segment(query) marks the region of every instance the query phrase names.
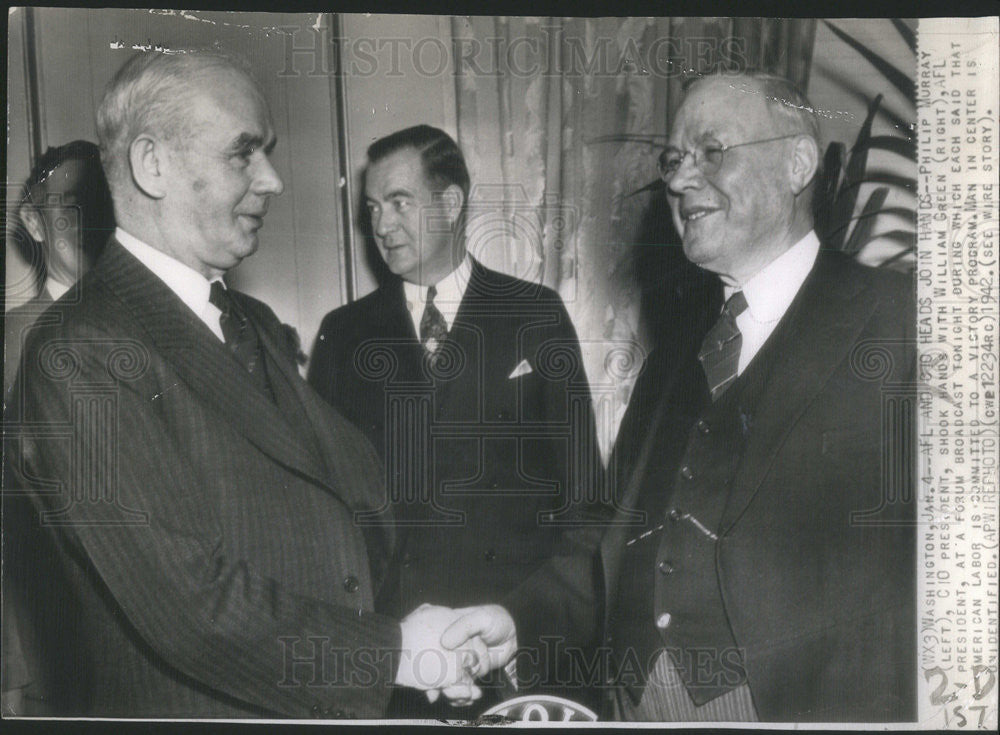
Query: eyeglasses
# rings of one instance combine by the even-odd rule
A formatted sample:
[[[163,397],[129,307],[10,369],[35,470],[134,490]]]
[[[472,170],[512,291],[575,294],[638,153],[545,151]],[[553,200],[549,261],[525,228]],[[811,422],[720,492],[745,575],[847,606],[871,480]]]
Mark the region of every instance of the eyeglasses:
[[[726,151],[735,148],[772,142],[799,136],[800,132],[765,139],[750,141],[728,145],[716,144],[701,145],[692,151],[682,150],[672,146],[665,148],[658,157],[657,164],[660,176],[665,183],[669,183],[681,166],[684,159],[688,155],[692,156],[693,164],[705,176],[712,176],[720,170]]]

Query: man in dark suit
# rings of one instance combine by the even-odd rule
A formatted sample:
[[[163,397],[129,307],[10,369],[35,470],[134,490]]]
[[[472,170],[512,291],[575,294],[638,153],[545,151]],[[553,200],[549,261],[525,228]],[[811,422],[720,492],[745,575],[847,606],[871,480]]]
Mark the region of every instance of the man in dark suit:
[[[101,165],[99,147],[90,141],[77,140],[49,149],[38,158],[25,184],[23,197],[17,209],[18,219],[8,233],[13,235],[12,242],[31,269],[33,297],[4,313],[4,402],[8,405],[11,388],[19,367],[23,342],[48,307],[61,296],[93,265],[114,228],[111,198]],[[3,697],[2,712],[22,713],[23,697],[34,697],[22,650],[32,644],[25,640],[17,622],[19,604],[8,589],[3,596]],[[8,298],[17,289],[8,289]]]
[[[819,156],[817,126],[809,102],[787,80],[763,75],[705,77],[692,84],[679,110],[659,166],[687,259],[722,279],[725,306],[695,321],[667,355],[654,351],[632,399],[648,426],[639,445],[615,447],[631,470],[621,506],[642,513],[638,522],[623,511],[598,543],[599,572],[585,552],[557,557],[507,602],[513,622],[498,608],[467,625],[506,629],[528,639],[548,632],[572,646],[601,635],[610,658],[607,694],[612,715],[622,719],[690,721],[912,721],[916,716],[915,542],[911,450],[912,413],[906,407],[915,374],[912,281],[897,273],[863,267],[840,253],[823,252],[812,228],[811,199]],[[532,675],[528,656],[521,674]]]
[[[25,184],[24,196],[18,208],[18,222],[14,232],[16,245],[30,267],[36,290],[33,298],[5,313],[5,351],[4,384],[6,397],[18,369],[21,346],[28,329],[49,305],[64,294],[96,261],[114,228],[112,201],[101,165],[99,147],[90,141],[76,140],[64,145],[49,148],[36,162]]]
[[[155,717],[377,717],[384,714],[392,683],[424,689],[465,685],[476,664],[440,647],[440,634],[460,614],[426,605],[402,621],[374,612],[374,599],[392,544],[392,526],[361,528],[355,517],[376,506],[383,494],[374,454],[363,436],[319,398],[298,375],[287,333],[266,305],[226,288],[221,276],[255,251],[269,200],[284,187],[268,157],[276,142],[265,100],[246,72],[218,53],[138,54],[112,78],[98,112],[98,130],[119,226],[98,263],[55,308],[60,318],[32,334],[14,394],[18,422],[6,453],[24,485],[4,490],[4,573],[29,602],[38,648],[27,654],[44,697],[45,715]]]
[[[573,521],[580,504],[570,493],[593,486],[598,459],[588,388],[575,331],[559,296],[549,289],[490,270],[470,256],[463,228],[471,181],[460,149],[444,131],[424,125],[402,130],[371,144],[364,194],[377,248],[393,277],[378,290],[327,315],[317,338],[309,372],[309,383],[367,435],[381,455],[388,491],[384,509],[392,508],[401,540],[378,608],[395,615],[424,599],[454,607],[499,600],[527,578],[551,553],[562,523]],[[397,713],[414,711],[404,702]]]

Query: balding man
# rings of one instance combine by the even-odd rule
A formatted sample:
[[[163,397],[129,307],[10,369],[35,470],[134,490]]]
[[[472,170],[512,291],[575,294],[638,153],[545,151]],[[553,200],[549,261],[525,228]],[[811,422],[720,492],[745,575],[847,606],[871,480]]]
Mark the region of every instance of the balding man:
[[[587,554],[566,555],[534,577],[511,607],[518,636],[529,641],[546,632],[573,646],[601,633],[610,656],[608,710],[618,719],[666,721],[912,721],[916,717],[915,543],[907,421],[892,423],[892,405],[914,378],[912,281],[897,273],[863,267],[841,253],[824,252],[813,228],[812,198],[820,152],[811,104],[786,80],[765,75],[707,76],[689,87],[658,165],[687,259],[720,278],[725,300],[677,345],[667,369],[645,371],[660,383],[636,386],[636,395],[657,396],[658,404],[622,504],[645,514],[638,526],[623,515],[598,544],[602,572],[591,577]],[[487,622],[512,632],[511,621],[499,613]]]
[[[265,100],[246,72],[224,56],[203,53],[149,53],[135,56],[112,78],[98,112],[98,131],[119,227],[98,263],[57,308],[61,317],[32,334],[14,399],[21,423],[8,455],[30,493],[4,499],[4,570],[29,601],[38,648],[29,654],[48,715],[176,717],[376,717],[383,714],[392,683],[428,690],[464,684],[477,666],[439,647],[440,634],[458,615],[425,605],[401,622],[373,611],[373,601],[391,545],[391,526],[359,528],[355,514],[376,508],[383,495],[373,451],[363,437],[317,396],[299,376],[287,334],[268,306],[226,287],[221,276],[254,252],[270,199],[284,188],[268,157],[276,142]]]

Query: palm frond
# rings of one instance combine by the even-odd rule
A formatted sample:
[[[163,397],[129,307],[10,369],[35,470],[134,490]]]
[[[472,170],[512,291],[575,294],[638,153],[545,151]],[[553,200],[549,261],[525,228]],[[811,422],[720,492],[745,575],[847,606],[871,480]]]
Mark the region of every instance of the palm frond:
[[[914,161],[917,161],[917,147],[914,140],[900,137],[884,135],[873,136],[867,141],[866,146],[868,150],[874,149],[885,150],[907,158]]]
[[[871,129],[874,118],[881,103],[882,95],[878,95],[871,103],[847,162],[843,181],[836,195],[832,216],[834,223],[847,223],[851,220],[857,204],[859,186],[865,178],[867,159],[868,143],[871,137]],[[833,235],[832,245],[838,249],[843,249],[846,228],[838,228]]]
[[[917,40],[915,35],[911,28],[904,22],[901,19],[895,18],[891,21],[904,41],[910,49],[912,53],[916,54],[917,50]]]
[[[889,187],[880,187],[873,191],[859,216],[849,239],[844,248],[844,252],[853,255],[857,254],[869,241],[874,225],[876,216],[881,211],[889,192]]]
[[[916,97],[916,84],[909,76],[862,43],[824,19],[823,22],[833,33],[863,56],[870,63],[897,89],[908,99],[915,103]]]

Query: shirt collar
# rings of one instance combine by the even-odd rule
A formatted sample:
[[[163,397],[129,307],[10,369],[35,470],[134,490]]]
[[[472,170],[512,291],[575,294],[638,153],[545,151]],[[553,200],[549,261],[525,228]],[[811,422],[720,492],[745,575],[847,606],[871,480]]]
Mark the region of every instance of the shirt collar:
[[[145,243],[118,226],[115,232],[116,240],[167,285],[196,315],[203,316],[209,304],[210,282],[204,276],[183,263]]]
[[[44,291],[53,302],[60,298],[69,290],[70,286],[62,283],[50,277],[47,277],[43,289]]]
[[[472,273],[472,263],[471,258],[467,253],[459,266],[453,271],[435,284],[436,290],[434,304],[443,315],[450,329],[457,313]],[[425,307],[429,286],[411,283],[403,280],[404,295],[407,301],[417,305],[421,314]]]
[[[737,290],[742,290],[748,305],[748,310],[754,321],[765,323],[777,321],[784,315],[814,265],[820,246],[818,238],[813,230],[758,272],[738,289],[728,286],[724,288],[726,300]]]

